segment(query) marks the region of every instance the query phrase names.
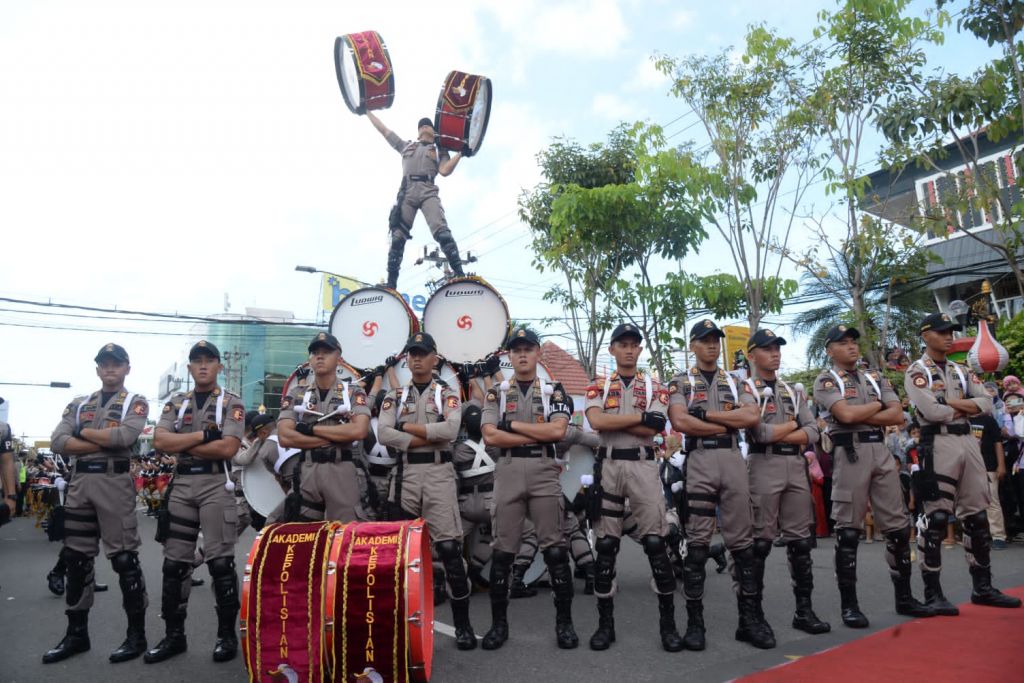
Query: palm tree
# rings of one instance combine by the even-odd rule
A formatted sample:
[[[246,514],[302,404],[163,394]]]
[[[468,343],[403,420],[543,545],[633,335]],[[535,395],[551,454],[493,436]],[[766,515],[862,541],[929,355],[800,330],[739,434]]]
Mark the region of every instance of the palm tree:
[[[883,348],[904,348],[913,354],[919,343],[917,331],[920,319],[934,310],[934,301],[922,284],[907,285],[900,282],[907,275],[899,269],[882,265],[861,269],[863,296],[863,312],[859,317],[855,311],[852,298],[848,294],[853,288],[853,280],[849,261],[833,255],[827,272],[801,274],[803,295],[828,297],[813,308],[798,313],[791,325],[795,334],[802,334],[808,337],[807,357],[809,362],[823,364],[826,359],[824,347],[827,330],[838,323],[845,323],[857,328],[862,334],[862,350],[873,365],[881,367],[884,360]]]

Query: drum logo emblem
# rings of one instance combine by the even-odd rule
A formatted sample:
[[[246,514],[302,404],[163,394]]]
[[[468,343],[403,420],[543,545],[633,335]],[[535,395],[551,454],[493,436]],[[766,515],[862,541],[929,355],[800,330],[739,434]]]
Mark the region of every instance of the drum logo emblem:
[[[376,295],[372,296],[363,297],[358,299],[353,299],[350,305],[355,306],[365,305],[382,302],[383,300],[383,295]]]
[[[459,329],[468,330],[472,328],[473,324],[471,316],[467,315],[463,315],[457,319],[456,324]]]
[[[373,321],[366,321],[363,323],[362,330],[364,336],[369,337],[373,337],[377,331],[379,327],[377,323]]]

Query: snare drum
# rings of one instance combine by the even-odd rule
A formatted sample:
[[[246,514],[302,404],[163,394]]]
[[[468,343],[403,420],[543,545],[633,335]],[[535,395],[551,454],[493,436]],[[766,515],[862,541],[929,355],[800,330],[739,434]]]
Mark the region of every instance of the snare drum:
[[[435,291],[427,302],[423,312],[423,329],[433,337],[440,353],[449,361],[459,363],[477,362],[500,349],[509,334],[511,321],[507,305],[499,293],[482,278],[471,276],[450,280]]]
[[[354,114],[364,114],[368,111],[389,108],[393,102],[395,91],[394,75],[388,51],[382,37],[376,31],[366,31],[346,35],[336,38],[334,49],[334,57],[337,77],[345,103]]]
[[[419,330],[419,324],[415,314],[403,298],[395,291],[384,287],[374,286],[355,290],[339,302],[332,313],[329,324],[330,331],[341,343],[343,360],[356,368],[369,369],[382,364],[387,357],[400,353],[409,337]]]
[[[472,156],[477,153],[481,145],[488,126],[492,92],[490,80],[483,76],[468,74],[453,70],[447,77],[438,99],[434,125],[439,145],[444,148],[461,153],[465,156]]]
[[[263,529],[255,539],[246,564],[240,612],[242,651],[251,681],[293,680],[350,681],[374,672],[385,681],[428,681],[431,673],[433,642],[432,572],[428,534],[422,519],[398,523],[364,523],[342,524],[335,522],[274,524]]]

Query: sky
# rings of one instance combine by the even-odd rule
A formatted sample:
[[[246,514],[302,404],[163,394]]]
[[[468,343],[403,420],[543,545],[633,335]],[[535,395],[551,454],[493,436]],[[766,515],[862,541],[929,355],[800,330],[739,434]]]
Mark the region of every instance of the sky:
[[[502,293],[514,319],[528,320],[562,313],[540,299],[559,278],[533,270],[528,229],[517,218],[517,197],[540,180],[535,156],[555,135],[600,142],[619,121],[645,120],[664,125],[673,142],[703,141],[695,116],[668,92],[668,82],[651,65],[652,54],[710,54],[740,44],[747,24],[761,21],[798,40],[810,40],[817,12],[834,4],[819,0],[767,3],[751,0],[697,3],[668,0],[468,0],[456,4],[315,2],[280,3],[218,0],[165,2],[12,0],[0,4],[0,229],[5,264],[0,269],[0,297],[122,309],[206,315],[255,307],[289,310],[305,321],[317,317],[318,276],[294,271],[298,263],[376,283],[385,276],[387,216],[401,176],[399,157],[364,119],[346,109],[334,75],[333,42],[341,34],[372,29],[384,36],[394,66],[397,98],[379,117],[403,137],[413,137],[419,117],[432,117],[443,78],[453,69],[490,77],[494,93],[489,129],[479,152],[438,183],[449,224],[461,249],[480,256],[474,269]],[[41,309],[0,301],[0,382],[71,382],[72,389],[0,385],[15,434],[46,439],[70,398],[98,388],[92,357],[109,340],[123,344],[133,358],[128,388],[154,398],[160,372],[183,357],[194,338],[189,323],[69,317],[82,311]],[[945,46],[929,52],[934,64],[965,73],[992,54],[982,42],[951,33]],[[435,246],[419,216],[401,277],[399,290],[420,295],[440,271],[411,263],[424,245]],[[728,267],[714,238],[682,265],[704,275]],[[790,344],[785,364],[802,368],[802,346]]]

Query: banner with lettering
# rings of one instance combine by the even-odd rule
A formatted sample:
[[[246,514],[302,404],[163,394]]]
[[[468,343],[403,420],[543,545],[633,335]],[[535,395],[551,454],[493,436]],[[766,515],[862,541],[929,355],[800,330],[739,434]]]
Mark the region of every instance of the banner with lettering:
[[[277,681],[307,681],[311,683],[329,679],[329,673],[325,670],[324,613],[323,595],[329,545],[336,531],[341,525],[335,522],[287,523],[268,526],[257,538],[246,569],[242,608],[243,652],[250,680],[269,683]]]
[[[342,625],[335,624],[335,646],[334,681],[367,680],[382,680],[388,683],[409,680],[407,631],[405,621],[405,548],[407,523],[361,523],[345,526],[342,538],[342,558],[336,611],[342,621]]]

